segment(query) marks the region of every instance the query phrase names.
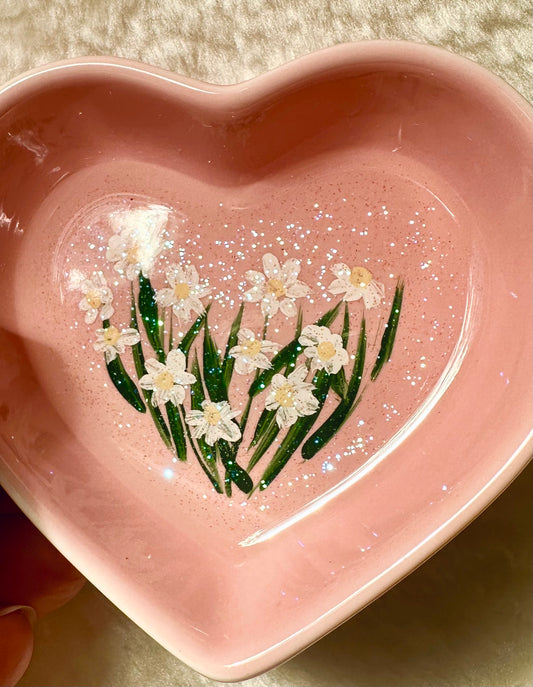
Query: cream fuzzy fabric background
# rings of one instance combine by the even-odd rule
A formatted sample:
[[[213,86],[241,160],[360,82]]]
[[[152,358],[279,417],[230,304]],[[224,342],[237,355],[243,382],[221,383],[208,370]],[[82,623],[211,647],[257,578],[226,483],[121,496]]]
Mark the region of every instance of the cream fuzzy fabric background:
[[[4,79],[39,64],[61,58],[92,54],[107,54],[137,59],[190,76],[217,83],[241,81],[313,50],[346,41],[373,39],[405,39],[439,45],[474,59],[501,76],[531,100],[531,3],[526,0],[401,0],[254,0],[0,0],[1,39],[0,44],[0,74]]]
[[[12,0],[0,0],[0,82],[30,68],[60,58],[96,54],[110,54],[139,60],[218,84],[244,80],[310,51],[341,42],[368,39],[407,39],[441,46],[471,58],[504,78],[528,99],[532,99],[531,61],[532,11],[530,0],[333,0]],[[427,564],[355,618],[292,661],[266,675],[247,682],[247,687],[314,687],[322,686],[413,687],[453,686],[468,687],[525,687],[532,684],[531,645],[531,468],[487,512]],[[34,659],[20,686],[118,687],[123,686],[211,686],[216,684],[194,673],[157,645],[89,585],[79,597],[38,625]]]

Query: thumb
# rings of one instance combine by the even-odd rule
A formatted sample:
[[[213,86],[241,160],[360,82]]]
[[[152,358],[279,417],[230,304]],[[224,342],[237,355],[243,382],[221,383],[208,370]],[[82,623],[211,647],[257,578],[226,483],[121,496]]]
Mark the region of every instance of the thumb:
[[[27,668],[31,658],[33,647],[33,640],[32,623],[34,614],[32,610],[26,607],[10,607],[0,610],[0,687],[13,687],[21,678]]]

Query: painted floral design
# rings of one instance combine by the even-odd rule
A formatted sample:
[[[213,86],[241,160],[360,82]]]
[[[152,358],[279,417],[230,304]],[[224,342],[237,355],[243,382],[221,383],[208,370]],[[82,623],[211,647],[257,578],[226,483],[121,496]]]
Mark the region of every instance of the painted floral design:
[[[196,377],[190,373],[186,371],[186,358],[182,351],[175,349],[168,353],[166,363],[162,363],[154,358],[146,360],[145,367],[147,373],[139,379],[139,387],[152,392],[152,406],[163,405],[169,401],[176,406],[183,404],[185,397],[185,386],[196,383]]]
[[[193,438],[197,439],[202,437],[209,446],[213,446],[218,440],[222,439],[231,442],[237,442],[241,437],[241,431],[238,425],[233,419],[239,415],[240,411],[236,411],[232,410],[230,404],[226,401],[215,403],[209,400],[202,401],[202,410],[193,410],[188,413],[186,417],[186,422],[192,429],[191,433]]]
[[[191,311],[197,315],[204,313],[204,307],[201,300],[210,293],[211,289],[206,285],[200,283],[198,272],[193,265],[188,265],[184,267],[177,265],[171,265],[166,272],[166,277],[170,287],[159,290],[156,295],[157,302],[163,307],[171,307],[174,313],[180,321],[188,322],[191,318]]]
[[[311,360],[311,370],[324,369],[330,374],[334,374],[338,373],[340,369],[348,363],[349,359],[348,353],[345,349],[343,344],[342,337],[338,334],[331,333],[330,329],[324,326],[308,325],[303,330],[298,342],[304,347],[304,355]]]
[[[227,341],[215,341],[210,308],[203,303],[211,292],[207,279],[201,279],[195,264],[170,264],[165,271],[166,282],[152,284],[154,268],[168,242],[165,238],[170,209],[153,204],[117,212],[108,216],[111,231],[106,254],[109,268],[131,280],[129,299],[130,327],[119,329],[112,321],[119,307],[103,270],[87,276],[77,268],[70,271],[68,289],[82,294],[77,304],[89,325],[101,320],[102,326],[95,331],[94,349],[103,355],[110,380],[119,394],[139,413],[147,413],[174,462],[196,459],[215,492],[231,496],[234,486],[246,494],[268,487],[296,452],[309,461],[331,440],[356,409],[362,395],[361,382],[365,375],[365,386],[376,379],[391,356],[400,316],[404,284],[398,280],[380,343],[367,337],[365,309],[379,307],[385,297],[385,288],[366,267],[349,267],[341,262],[331,268],[336,279],[329,285],[329,293],[341,297],[313,322],[305,322],[304,298],[313,293],[300,277],[300,262],[290,256],[282,263],[272,252],[261,256],[262,271],[249,269],[244,275],[249,285],[230,325]],[[246,326],[247,308],[258,304],[265,319],[261,336]],[[279,316],[275,332],[285,340],[277,343],[273,335],[267,337],[273,316]],[[254,485],[255,467],[267,455],[269,459]],[[187,331],[176,333],[173,317],[181,324],[190,322]],[[234,376],[250,377],[240,381],[235,394]],[[365,371],[365,364],[374,354],[374,364]],[[350,304],[362,300],[364,307]],[[290,319],[284,325],[280,315]],[[129,364],[121,357],[129,354]]]
[[[114,309],[112,305],[113,295],[102,272],[94,272],[89,279],[83,273],[78,270],[73,270],[69,276],[69,290],[80,290],[84,297],[79,301],[78,308],[85,313],[85,322],[92,325],[99,316],[102,321],[111,318],[114,313]]]
[[[384,285],[374,279],[372,273],[365,267],[361,266],[357,266],[350,268],[344,263],[339,263],[334,265],[331,269],[336,278],[329,286],[329,292],[335,295],[339,295],[343,294],[343,300],[348,302],[358,300],[362,298],[365,306],[367,309],[378,307],[384,298],[385,292]]]
[[[107,364],[114,360],[118,354],[123,354],[127,347],[137,344],[140,340],[140,335],[137,329],[131,328],[126,328],[121,331],[111,324],[109,327],[96,330],[96,340],[93,345],[96,352],[103,352]]]
[[[285,428],[295,424],[298,418],[314,414],[319,406],[318,399],[313,395],[314,385],[305,381],[308,371],[306,365],[300,365],[286,377],[277,373],[272,379],[271,386],[265,402],[266,410],[276,410],[276,422],[280,428]]]
[[[249,374],[259,369],[271,369],[271,364],[267,354],[275,354],[279,348],[278,344],[272,342],[258,337],[249,329],[243,328],[237,334],[238,345],[232,347],[229,351],[229,355],[235,358],[235,370],[238,374],[245,375]]]
[[[132,282],[141,272],[145,277],[149,277],[157,259],[164,247],[164,231],[168,220],[169,210],[163,206],[153,205],[145,207],[122,210],[110,215],[109,221],[114,231],[113,235],[109,239],[106,258],[109,262],[114,263],[114,269]]]
[[[246,280],[253,286],[243,294],[246,302],[260,302],[262,312],[265,317],[274,317],[279,311],[287,317],[294,317],[298,314],[295,300],[306,296],[310,291],[309,287],[298,279],[300,271],[300,262],[295,259],[287,259],[281,267],[279,260],[272,254],[268,253],[263,256],[263,273],[255,270],[250,270],[245,273]]]

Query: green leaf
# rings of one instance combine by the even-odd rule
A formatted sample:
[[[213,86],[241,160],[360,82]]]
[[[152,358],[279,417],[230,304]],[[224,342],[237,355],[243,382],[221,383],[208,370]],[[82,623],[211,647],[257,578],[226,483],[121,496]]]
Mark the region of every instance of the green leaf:
[[[345,397],[348,389],[345,370],[342,366],[338,373],[332,376],[331,387],[334,391],[341,399]],[[346,349],[348,345],[349,341],[350,328],[348,304],[346,302],[345,305],[343,327],[341,335],[343,346]]]
[[[152,398],[152,392],[148,390],[142,389],[142,393],[153,421],[162,439],[167,447],[172,450],[173,449],[170,431],[167,426],[163,416],[159,408],[154,406],[151,402]],[[145,373],[145,368],[144,364],[145,360],[141,342],[132,346],[132,355],[137,376],[139,380]],[[134,295],[132,289],[131,310],[131,315],[130,326],[138,330],[138,325]]]
[[[117,355],[114,360],[106,363],[108,374],[115,387],[127,402],[138,411],[143,413],[146,412],[146,407],[142,400],[136,385],[126,371],[119,355]]]
[[[238,333],[240,329],[244,310],[244,303],[242,303],[236,316],[232,324],[225,351],[222,367],[222,372],[226,388],[228,388],[232,377],[235,361],[233,357],[229,355],[229,351],[238,344]]]
[[[359,388],[361,383],[364,366],[366,350],[366,330],[365,321],[363,317],[352,371],[345,397],[343,398],[335,409],[325,421],[312,435],[305,443],[302,448],[302,457],[307,460],[311,458],[328,443],[331,439],[339,430],[353,410]]]
[[[139,276],[139,310],[148,339],[160,362],[165,362],[165,357],[161,335],[161,325],[159,319],[158,307],[155,297],[155,292],[149,279],[145,277],[141,273]]]
[[[346,399],[350,405],[354,403],[361,383],[363,374],[366,354],[367,339],[366,334],[366,324],[364,316],[361,322],[359,337],[352,372],[348,386]]]
[[[234,448],[227,441],[220,439],[216,443],[222,463],[226,469],[228,475],[231,480],[239,489],[245,493],[249,493],[253,488],[253,483],[246,470],[243,469],[236,461],[234,455]]]
[[[349,341],[350,327],[349,312],[348,303],[345,303],[344,317],[343,324],[343,329],[341,334],[341,338],[343,343],[343,347],[346,349],[348,345]]]
[[[262,457],[267,451],[277,436],[280,430],[276,420],[276,411],[265,411],[268,413],[260,434],[257,437],[255,444],[256,448],[247,466],[248,471],[251,471]]]
[[[178,347],[184,354],[187,357],[190,351],[191,347],[202,328],[206,322],[208,313],[211,306],[209,304],[204,311],[193,323],[182,339]]]
[[[171,434],[175,447],[177,456],[180,460],[185,462],[187,459],[187,450],[184,430],[178,409],[171,401],[170,401],[165,404]]]
[[[203,365],[204,380],[209,397],[214,402],[228,401],[228,392],[224,381],[224,377],[219,353],[216,344],[211,336],[206,317],[204,332]]]
[[[378,376],[385,363],[389,361],[392,354],[395,338],[400,318],[404,288],[404,284],[402,280],[398,280],[394,296],[388,321],[383,334],[380,349],[374,367],[371,373],[371,380],[374,381]]]
[[[195,354],[191,368],[191,374],[195,375],[196,381],[191,384],[191,409],[196,410],[201,410],[203,401],[205,400],[205,394],[202,383],[201,372],[199,366],[197,355]]]
[[[145,406],[141,398],[136,385],[126,371],[118,353],[113,361],[105,362],[108,373],[115,387],[127,402],[140,412],[146,412]],[[105,319],[102,323],[103,329],[108,329],[111,325],[109,319]]]
[[[250,448],[256,445],[264,432],[267,429],[273,418],[275,418],[276,410],[268,410],[265,408],[262,413],[257,423],[252,440],[249,447]]]
[[[305,416],[298,418],[297,422],[291,426],[266,469],[259,483],[261,490],[265,489],[274,480],[284,467],[303,441],[314,423],[318,417],[321,411],[328,394],[331,382],[331,376],[324,370],[320,370],[315,376],[313,380],[315,387],[314,394],[319,403],[317,411],[311,415]]]
[[[342,367],[337,374],[332,375],[331,387],[336,394],[342,399],[345,398],[347,392],[348,386],[345,371]]]

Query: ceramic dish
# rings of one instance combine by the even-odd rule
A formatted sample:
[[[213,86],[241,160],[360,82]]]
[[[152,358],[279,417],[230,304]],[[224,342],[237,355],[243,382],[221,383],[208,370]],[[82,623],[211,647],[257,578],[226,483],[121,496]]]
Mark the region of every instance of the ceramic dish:
[[[54,64],[19,77],[0,91],[1,358],[1,482],[37,526],[98,588],[163,645],[200,672],[219,680],[242,680],[282,662],[354,614],[425,560],[486,507],[526,464],[531,451],[531,114],[529,106],[508,86],[473,63],[435,48],[399,43],[368,43],[337,47],[312,55],[246,83],[225,87],[202,84],[135,63],[105,58],[87,58]]]

